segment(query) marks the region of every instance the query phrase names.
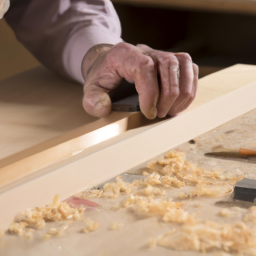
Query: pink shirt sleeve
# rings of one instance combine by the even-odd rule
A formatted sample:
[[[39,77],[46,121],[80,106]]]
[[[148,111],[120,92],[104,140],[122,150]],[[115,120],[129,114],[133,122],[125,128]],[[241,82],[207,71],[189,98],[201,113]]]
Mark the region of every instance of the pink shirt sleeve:
[[[63,76],[67,77],[82,83],[84,82],[81,72],[81,62],[86,52],[94,45],[103,43],[114,44],[121,42],[121,27],[119,19],[115,10],[110,0],[12,0],[10,9],[5,17],[7,21],[13,29],[19,41],[29,50],[35,55],[37,59],[47,67]]]

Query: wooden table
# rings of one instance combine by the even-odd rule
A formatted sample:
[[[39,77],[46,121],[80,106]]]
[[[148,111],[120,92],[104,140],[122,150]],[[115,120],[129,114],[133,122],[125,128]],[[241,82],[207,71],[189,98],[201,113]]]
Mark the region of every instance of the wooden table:
[[[141,6],[164,7],[169,8],[178,8],[187,9],[202,10],[213,11],[224,12],[239,13],[252,14],[256,14],[256,0],[112,0],[113,3],[121,3],[134,5]]]
[[[17,211],[49,202],[56,193],[60,193],[62,199],[83,189],[89,188],[92,184],[113,175],[117,175],[121,172],[129,170],[127,163],[137,168],[135,162],[129,163],[135,159],[131,149],[140,148],[143,144],[146,154],[142,153],[139,160],[143,165],[142,160],[148,161],[160,152],[156,150],[166,150],[166,146],[175,144],[176,137],[182,137],[182,143],[176,145],[181,150],[187,152],[189,160],[198,162],[202,166],[208,168],[220,168],[231,171],[239,168],[250,178],[255,178],[255,166],[246,163],[234,162],[205,158],[202,153],[223,148],[237,149],[239,147],[256,147],[255,141],[256,137],[255,128],[255,109],[238,117],[234,115],[236,118],[204,134],[198,132],[202,126],[206,126],[214,120],[215,107],[221,106],[219,114],[226,112],[230,115],[239,110],[248,101],[255,103],[255,95],[243,94],[245,90],[240,90],[242,85],[246,85],[247,89],[253,88],[255,94],[256,66],[244,65],[237,65],[201,79],[199,83],[199,96],[195,101],[189,111],[176,118],[146,127],[133,130],[123,133],[121,138],[117,137],[96,148],[88,149],[89,153],[85,151],[71,161],[64,159],[53,167],[46,168],[42,174],[33,177],[33,173],[25,180],[0,189],[0,204],[2,208],[0,215],[0,229],[6,228]],[[155,255],[166,255],[170,253],[174,255],[192,255],[191,252],[173,252],[158,246],[155,250],[146,250],[145,245],[149,238],[154,238],[163,234],[165,227],[155,219],[147,219],[135,222],[130,225],[126,225],[121,231],[108,231],[109,225],[113,221],[109,216],[109,209],[104,216],[100,214],[104,211],[91,212],[91,217],[99,221],[102,225],[99,231],[84,235],[77,231],[80,226],[74,226],[75,232],[72,237],[66,236],[46,241],[37,240],[33,243],[12,236],[4,237],[3,242],[4,246],[0,247],[0,253],[10,253],[5,255],[42,255],[55,255],[59,253],[63,255],[121,255],[134,255],[138,256]],[[216,219],[220,209],[231,203],[227,198],[214,198],[210,199],[196,199],[202,206],[200,215],[203,220]],[[21,108],[12,102],[7,110],[18,118],[21,113],[29,113],[30,108]],[[44,123],[41,129],[36,131],[46,138],[49,134],[45,127],[51,127],[52,119],[47,120],[47,115],[43,116]],[[186,126],[179,122],[178,131],[175,135],[170,128],[178,123],[174,120],[186,120],[186,117],[191,119],[190,126]],[[145,137],[145,133],[152,131],[157,127],[162,127],[167,124],[171,124],[166,129],[162,129],[163,134]],[[47,97],[50,87],[46,87],[46,91],[34,90],[35,96]],[[209,107],[209,102],[214,102],[216,99],[212,112],[200,111],[200,109]],[[128,140],[139,141],[143,136],[148,139],[142,143],[128,145]],[[195,138],[195,144],[190,144],[186,142],[192,134],[199,134]],[[56,117],[60,110],[53,105],[48,106]],[[126,221],[122,216],[122,212],[112,213],[120,221]],[[172,198],[179,195],[180,189],[170,190]],[[98,156],[90,162],[84,162],[85,158],[92,157],[96,151]],[[247,96],[239,102],[237,97],[228,97],[236,94]],[[33,126],[23,129],[21,134],[29,134]],[[100,175],[94,169],[97,165],[102,167]],[[26,78],[29,82],[35,71],[31,71]],[[75,109],[68,111],[67,107],[63,107],[69,113],[75,115]],[[117,148],[121,151],[111,151],[111,147]],[[66,119],[64,115],[60,115],[63,123]],[[199,119],[208,118],[207,123],[204,119],[200,124]],[[31,83],[23,83],[24,89]],[[71,87],[65,96],[68,97],[71,91]],[[73,131],[69,131],[67,134],[75,135]],[[234,103],[225,99],[235,99]],[[121,145],[130,147],[121,149]],[[62,149],[57,146],[54,151]],[[45,80],[45,84],[53,80]],[[47,71],[41,78],[47,76]],[[109,173],[115,169],[116,173]],[[196,211],[195,206],[190,206]],[[229,120],[233,118],[225,116]],[[70,142],[64,144],[69,146]],[[201,254],[193,253],[196,256]],[[32,80],[34,84],[37,80]],[[24,119],[20,119],[21,124]],[[52,133],[50,137],[55,137]]]

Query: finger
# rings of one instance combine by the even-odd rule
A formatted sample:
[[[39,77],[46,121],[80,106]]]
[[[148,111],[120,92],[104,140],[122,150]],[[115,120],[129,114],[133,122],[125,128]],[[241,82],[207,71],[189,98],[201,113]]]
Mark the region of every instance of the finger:
[[[143,114],[149,119],[154,119],[157,115],[157,103],[159,94],[159,90],[158,86],[156,66],[152,58],[143,54],[139,51],[136,55],[137,56],[134,60],[131,67],[130,67],[132,71],[132,75],[134,78],[136,89],[139,95],[140,108]]]
[[[111,110],[111,101],[109,96],[104,89],[98,86],[94,85],[85,85],[84,88],[83,106],[86,112],[91,115],[93,116],[100,117],[104,117],[110,114]]]
[[[173,105],[171,109],[168,114],[171,115],[175,115],[183,110],[182,106],[184,106],[191,98],[191,97],[193,90],[193,82],[194,78],[193,67],[191,58],[188,54],[184,53],[177,53],[179,54],[175,54],[175,55],[179,61],[180,65],[180,77],[179,84],[180,92],[179,96]]]
[[[191,103],[192,103],[196,96],[197,89],[198,83],[198,79],[199,69],[197,65],[195,64],[193,64],[193,71],[194,75],[193,84],[193,91],[191,97],[191,99],[184,105],[182,107],[183,110],[187,109]]]
[[[159,58],[158,59],[158,71],[160,75],[161,81],[161,91],[157,109],[158,113],[158,117],[161,118],[165,117],[178,97],[179,95],[179,80],[178,76],[179,64],[178,60],[174,55],[166,53],[165,53],[161,55],[163,56]]]

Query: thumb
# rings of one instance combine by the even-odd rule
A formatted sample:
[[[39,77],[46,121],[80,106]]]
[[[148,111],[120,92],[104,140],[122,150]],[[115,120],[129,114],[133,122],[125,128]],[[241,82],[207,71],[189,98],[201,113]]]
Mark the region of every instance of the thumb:
[[[100,117],[104,117],[110,114],[111,110],[111,101],[109,96],[104,89],[98,86],[94,85],[89,85],[84,88],[83,106],[86,112],[91,115],[93,116]]]

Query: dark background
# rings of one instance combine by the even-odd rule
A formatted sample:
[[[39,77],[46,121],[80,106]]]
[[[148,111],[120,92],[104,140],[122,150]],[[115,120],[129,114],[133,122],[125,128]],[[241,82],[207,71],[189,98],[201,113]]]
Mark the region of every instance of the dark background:
[[[122,37],[126,41],[133,44],[142,43],[146,44],[154,48],[178,52],[189,52],[195,62],[201,67],[201,76],[205,75],[214,71],[237,63],[256,64],[256,16],[252,15],[214,12],[204,11],[178,10],[163,8],[136,7],[123,4],[114,4],[119,15],[122,25],[123,33]]]

